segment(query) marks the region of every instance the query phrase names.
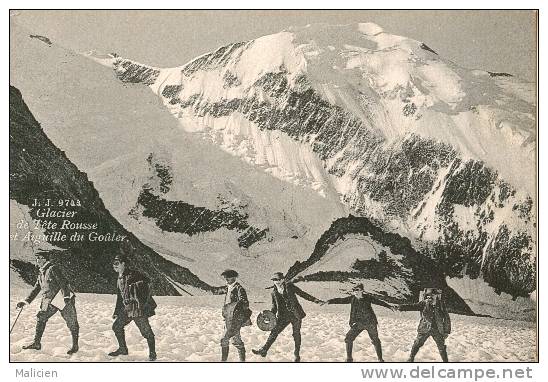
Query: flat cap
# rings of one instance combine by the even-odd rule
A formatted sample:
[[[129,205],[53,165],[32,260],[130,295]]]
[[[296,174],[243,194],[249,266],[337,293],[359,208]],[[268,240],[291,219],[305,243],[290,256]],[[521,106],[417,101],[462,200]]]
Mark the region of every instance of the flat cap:
[[[117,261],[125,263],[129,263],[129,259],[128,256],[122,253],[118,253],[120,254],[116,254],[115,258],[114,256],[114,261]]]
[[[49,251],[45,251],[41,250],[35,253],[35,257],[41,257],[47,260],[49,260],[51,256],[51,253]]]
[[[275,281],[280,280],[286,279],[285,278],[282,272],[275,272],[272,277],[271,280]]]
[[[224,270],[221,274],[221,276],[226,277],[238,277],[238,275],[239,275],[237,271],[230,269],[226,269],[228,270]]]

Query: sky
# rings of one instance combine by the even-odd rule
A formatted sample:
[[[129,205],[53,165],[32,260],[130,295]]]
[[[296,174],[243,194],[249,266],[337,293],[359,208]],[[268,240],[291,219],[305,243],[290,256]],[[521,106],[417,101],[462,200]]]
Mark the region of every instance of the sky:
[[[122,56],[155,66],[166,67],[179,66],[200,55],[232,42],[248,40],[287,29],[292,26],[302,26],[315,23],[346,24],[357,22],[375,22],[390,33],[405,36],[424,42],[442,56],[463,67],[509,73],[531,82],[536,80],[536,12],[530,11],[454,10],[432,11],[415,10],[399,11],[319,11],[159,11],[35,11],[27,10],[12,12],[11,22],[15,22],[64,46],[79,51],[115,52]]]

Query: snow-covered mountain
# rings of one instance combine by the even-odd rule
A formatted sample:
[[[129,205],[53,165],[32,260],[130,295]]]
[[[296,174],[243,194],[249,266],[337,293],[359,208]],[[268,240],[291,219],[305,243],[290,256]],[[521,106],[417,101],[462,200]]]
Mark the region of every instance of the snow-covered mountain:
[[[442,58],[424,43],[386,33],[376,25],[368,23],[343,26],[313,25],[225,46],[176,68],[156,68],[121,57],[90,52],[82,55],[113,70],[114,77],[104,68],[57,46],[15,35],[23,63],[40,57],[41,64],[24,68],[34,76],[14,75],[20,87],[29,89],[41,121],[56,121],[55,129],[44,124],[45,131],[93,181],[109,211],[140,240],[166,258],[188,268],[206,282],[214,285],[222,268],[235,266],[248,286],[264,287],[272,270],[289,270],[314,292],[345,277],[345,281],[369,280],[372,291],[397,299],[410,299],[432,278],[439,286],[444,284],[443,276],[470,278],[512,296],[529,296],[536,288],[535,146],[536,142],[534,86],[509,75],[462,68]],[[57,88],[43,93],[32,78],[54,78]],[[384,272],[395,264],[394,277],[367,277],[366,265]],[[44,101],[58,106],[61,119],[40,103]],[[336,232],[321,251],[322,238]],[[84,144],[93,135],[93,152]],[[169,122],[161,109],[176,117]],[[506,299],[490,304],[508,304]]]
[[[433,256],[444,260],[448,270],[481,275],[497,289],[517,295],[526,295],[535,289],[535,222],[533,198],[535,190],[535,97],[533,85],[506,74],[464,69],[440,57],[424,43],[386,33],[378,25],[367,23],[347,26],[309,26],[222,47],[177,68],[155,68],[113,55],[102,61],[112,66],[121,82],[147,84],[159,97],[185,131],[197,133],[229,153],[281,180],[309,189],[326,198],[338,198],[352,212],[371,218],[430,245]]]

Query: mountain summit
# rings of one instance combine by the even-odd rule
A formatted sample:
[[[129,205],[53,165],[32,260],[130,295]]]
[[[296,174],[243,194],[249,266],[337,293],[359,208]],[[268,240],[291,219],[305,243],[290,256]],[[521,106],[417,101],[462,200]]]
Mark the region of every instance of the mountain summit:
[[[11,33],[23,70],[13,72],[13,81],[23,91],[48,136],[90,178],[109,212],[137,239],[163,257],[187,269],[210,285],[217,285],[221,271],[234,267],[250,290],[263,292],[272,271],[286,271],[306,289],[326,299],[349,282],[364,282],[370,292],[398,301],[415,299],[423,286],[453,287],[452,299],[455,309],[515,318],[518,312],[530,313],[529,297],[536,289],[535,108],[534,86],[508,74],[465,69],[443,58],[425,43],[389,34],[373,23],[337,26],[313,25],[224,46],[175,68],[158,68],[112,54],[77,54],[20,33]],[[512,298],[529,304],[512,310]],[[52,85],[46,90],[39,86],[46,78]]]
[[[309,189],[323,197],[337,199],[351,212],[370,218],[412,238],[455,274],[463,272],[482,277],[497,290],[525,296],[535,289],[534,189],[536,140],[534,86],[507,74],[465,69],[441,57],[424,43],[387,33],[376,24],[363,23],[343,26],[316,25],[297,28],[252,40],[226,45],[177,68],[155,68],[113,55],[100,61],[113,67],[119,81],[149,85],[186,132],[194,132],[229,153],[281,180]]]

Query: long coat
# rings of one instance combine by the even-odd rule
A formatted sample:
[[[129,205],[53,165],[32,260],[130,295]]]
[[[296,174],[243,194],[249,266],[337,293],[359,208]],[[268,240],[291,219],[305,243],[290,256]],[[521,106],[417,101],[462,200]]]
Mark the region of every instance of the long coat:
[[[300,319],[304,318],[306,315],[297,298],[297,295],[311,302],[320,303],[321,301],[307,293],[292,283],[286,281],[283,295],[278,292],[276,286],[273,286],[272,294],[272,306],[271,311],[275,314],[278,319],[286,312],[294,316],[295,318]]]
[[[41,311],[46,311],[60,290],[65,298],[70,297],[72,291],[67,280],[58,268],[58,267],[48,261],[40,268],[37,280],[32,290],[26,300],[27,303],[31,303],[41,291],[42,297],[40,308]]]
[[[240,284],[236,282],[225,302],[222,313],[226,323],[227,327],[234,328],[238,327],[249,326],[252,324],[250,318],[252,313],[249,307],[249,303],[245,289]]]
[[[119,279],[118,277],[117,299],[114,314],[114,316],[126,315],[128,318],[149,317],[154,316],[157,305],[152,297],[149,285],[150,281],[145,275],[135,270],[127,269]]]
[[[350,326],[358,322],[367,326],[377,326],[378,323],[377,318],[372,308],[371,304],[374,304],[390,308],[391,306],[385,302],[365,293],[361,299],[359,299],[352,295],[340,298],[334,298],[326,301],[329,304],[351,304],[350,318],[349,321]]]
[[[451,321],[444,303],[441,300],[436,306],[423,300],[414,304],[404,304],[400,305],[400,310],[405,311],[420,311],[421,317],[417,331],[420,334],[425,334],[430,332],[435,325],[436,329],[443,335],[446,336],[451,333]]]

